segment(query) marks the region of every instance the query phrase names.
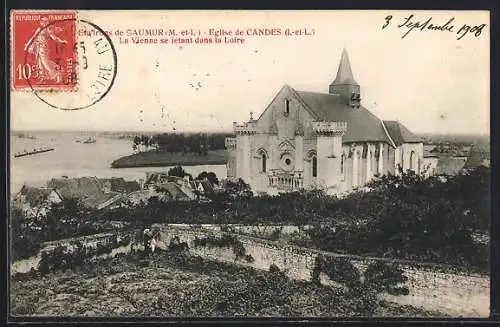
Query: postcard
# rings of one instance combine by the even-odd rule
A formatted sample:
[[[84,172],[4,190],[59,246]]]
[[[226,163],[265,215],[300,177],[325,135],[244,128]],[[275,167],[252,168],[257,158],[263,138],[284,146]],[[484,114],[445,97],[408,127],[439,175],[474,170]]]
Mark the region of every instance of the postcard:
[[[490,316],[490,80],[490,19],[488,11],[351,10],[252,11],[236,10],[13,10],[10,14],[10,148],[10,269],[9,312],[11,319],[96,318],[190,319],[195,318],[295,318],[424,317],[429,318],[486,317]]]

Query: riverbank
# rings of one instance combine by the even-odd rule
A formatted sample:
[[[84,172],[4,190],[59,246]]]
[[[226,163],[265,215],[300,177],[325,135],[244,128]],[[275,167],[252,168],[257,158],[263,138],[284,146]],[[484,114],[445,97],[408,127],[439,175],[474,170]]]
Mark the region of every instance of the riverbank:
[[[207,155],[199,155],[191,153],[186,153],[158,152],[155,150],[142,152],[131,155],[125,156],[115,160],[111,164],[111,168],[153,167],[159,167],[180,165],[184,166],[207,165],[222,165],[226,164],[226,150],[217,150],[209,151]]]

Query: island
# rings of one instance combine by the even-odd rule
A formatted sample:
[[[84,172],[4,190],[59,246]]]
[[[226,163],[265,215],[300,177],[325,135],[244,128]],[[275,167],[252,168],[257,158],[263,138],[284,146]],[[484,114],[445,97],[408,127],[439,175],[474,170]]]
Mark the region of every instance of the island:
[[[111,164],[111,168],[122,168],[145,167],[157,167],[181,165],[184,166],[207,165],[226,165],[226,151],[223,149],[209,150],[205,155],[200,155],[196,153],[170,152],[151,150],[137,153],[114,160]]]

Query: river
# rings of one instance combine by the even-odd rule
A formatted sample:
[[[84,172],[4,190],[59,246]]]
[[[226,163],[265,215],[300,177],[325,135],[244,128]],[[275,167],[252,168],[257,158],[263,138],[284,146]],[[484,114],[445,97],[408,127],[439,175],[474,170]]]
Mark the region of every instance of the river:
[[[132,154],[132,144],[130,140],[112,138],[84,132],[28,132],[29,136],[34,136],[36,139],[11,135],[10,164],[10,173],[11,197],[25,184],[36,186],[44,186],[49,179],[64,176],[73,177],[94,176],[102,178],[109,177],[122,177],[128,180],[137,180],[145,177],[146,172],[166,172],[172,167],[111,168],[111,162],[120,157]],[[184,167],[185,171],[195,176],[204,171],[216,173],[219,179],[226,178],[227,174],[225,165],[200,165]],[[43,147],[55,148],[54,151],[23,157],[14,158],[14,153]],[[90,136],[95,136],[97,142],[92,144],[77,143],[76,140],[85,140]]]

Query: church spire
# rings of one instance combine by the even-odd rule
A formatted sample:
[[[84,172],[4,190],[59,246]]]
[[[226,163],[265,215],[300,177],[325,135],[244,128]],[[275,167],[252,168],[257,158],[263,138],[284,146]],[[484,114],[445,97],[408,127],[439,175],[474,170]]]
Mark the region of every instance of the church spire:
[[[337,73],[336,78],[332,83],[332,85],[343,84],[345,84],[358,85],[358,84],[354,79],[349,59],[348,54],[346,48],[344,48],[341,57]]]
[[[348,55],[346,50],[344,47],[341,57],[336,77],[334,81],[330,84],[329,89],[329,94],[336,94],[341,96],[350,106],[355,107],[359,107],[360,103],[360,86],[354,79]]]

